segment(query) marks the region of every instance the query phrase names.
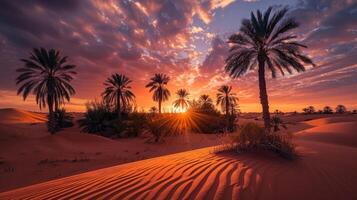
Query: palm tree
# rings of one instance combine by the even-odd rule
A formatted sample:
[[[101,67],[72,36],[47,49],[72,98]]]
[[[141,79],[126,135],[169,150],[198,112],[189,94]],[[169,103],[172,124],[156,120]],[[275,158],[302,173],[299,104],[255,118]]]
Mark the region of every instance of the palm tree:
[[[180,89],[176,92],[177,98],[174,102],[173,104],[175,108],[177,108],[181,107],[181,109],[183,109],[188,108],[189,104],[189,101],[188,96],[190,95],[186,89]]]
[[[30,55],[29,59],[20,59],[25,64],[22,68],[18,68],[16,71],[20,73],[16,80],[16,84],[20,86],[17,91],[18,96],[21,92],[24,100],[25,100],[31,92],[36,96],[36,102],[40,108],[48,106],[49,116],[49,130],[51,133],[55,133],[54,126],[54,111],[58,110],[60,105],[64,104],[65,100],[69,102],[71,95],[75,95],[75,91],[70,83],[76,73],[74,70],[75,65],[67,64],[67,56],[62,57],[58,50],[51,49],[47,50],[43,48],[34,48],[32,53]]]
[[[210,110],[214,109],[214,106],[212,98],[208,97],[210,96],[206,94],[202,94],[204,95],[201,95],[198,101],[199,105],[199,107],[203,110]]]
[[[216,104],[219,105],[221,105],[222,111],[225,110],[226,117],[228,118],[229,114],[229,109],[230,109],[232,105],[236,105],[238,100],[235,93],[232,93],[232,86],[224,85],[218,89],[217,97],[217,101]]]
[[[255,70],[258,65],[258,70],[260,94],[260,99],[262,106],[265,129],[270,132],[270,118],[268,98],[267,94],[265,76],[265,69],[267,68],[271,71],[273,79],[276,77],[277,69],[283,76],[286,71],[291,74],[293,68],[298,72],[305,71],[304,63],[315,66],[310,58],[302,54],[301,48],[306,48],[306,46],[299,43],[295,40],[298,36],[286,33],[296,28],[300,25],[292,18],[284,18],[289,9],[285,8],[278,10],[271,16],[272,7],[269,7],[265,13],[258,10],[255,15],[252,11],[250,19],[244,19],[239,32],[231,35],[228,42],[231,46],[230,53],[226,60],[225,70],[229,73],[231,77],[235,78],[239,77],[250,70]]]
[[[125,109],[128,105],[134,101],[135,97],[131,90],[131,86],[128,85],[132,82],[127,76],[120,74],[116,73],[114,74],[113,74],[106,80],[104,84],[106,87],[103,93],[102,94],[103,98],[106,102],[111,104],[115,104],[117,109],[118,115],[118,119],[121,120],[121,106]]]
[[[169,91],[166,87],[170,79],[167,75],[163,74],[159,73],[161,74],[156,74],[150,79],[151,81],[145,86],[148,88],[150,88],[150,92],[154,91],[153,96],[153,100],[157,102],[158,102],[159,113],[161,114],[161,105],[163,101],[167,101],[170,96],[170,92]]]
[[[200,106],[209,105],[213,104],[213,100],[208,96],[210,95],[204,94],[202,95],[201,95],[199,99],[199,103],[202,105]]]

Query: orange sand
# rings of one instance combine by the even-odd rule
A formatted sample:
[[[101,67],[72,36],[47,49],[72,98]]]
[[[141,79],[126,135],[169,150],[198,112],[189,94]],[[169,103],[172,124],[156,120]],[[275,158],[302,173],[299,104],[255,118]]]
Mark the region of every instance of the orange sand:
[[[356,116],[332,116],[328,119],[319,119],[307,121],[301,120],[295,125],[291,125],[293,130],[298,130],[297,126],[312,127],[298,132],[295,141],[300,158],[294,161],[286,161],[268,153],[264,155],[252,154],[236,155],[229,153],[214,154],[211,147],[143,160],[80,174],[0,193],[0,199],[68,199],[72,198],[85,199],[224,199],[357,199],[357,146],[351,140],[357,141],[357,133],[355,133],[357,122]],[[119,154],[132,154],[133,149],[139,149],[148,144],[140,143],[140,139],[134,140],[114,141],[95,136],[90,137],[93,141],[82,142],[84,135],[77,133],[68,133],[75,130],[75,127],[67,133],[44,137],[29,140],[38,145],[45,143],[52,142],[37,153],[42,156],[45,152],[60,148],[67,149],[72,147],[72,152],[81,149],[87,155],[91,148],[97,150],[107,147],[111,143],[123,145],[130,143],[138,146],[125,147],[129,152]],[[79,164],[92,165],[99,161],[77,162],[79,163],[60,163],[56,166],[51,167],[58,170]],[[174,152],[182,150],[169,142],[156,147]],[[198,147],[196,143],[207,143],[211,140],[204,140],[200,138],[190,143],[191,147]],[[13,181],[31,178],[31,173],[25,177],[19,176]],[[2,147],[1,153],[9,150],[10,144],[6,148]],[[185,137],[176,137],[178,144]],[[32,147],[28,152],[36,148],[27,143],[27,148]],[[72,140],[80,145],[69,145]],[[20,156],[13,152],[7,155]],[[6,180],[2,173],[0,180]],[[7,143],[1,140],[1,144]],[[15,147],[9,151],[15,151]],[[50,170],[49,166],[44,170]],[[3,189],[5,184],[1,183]],[[109,147],[108,151],[113,149]],[[200,135],[196,137],[204,137]]]

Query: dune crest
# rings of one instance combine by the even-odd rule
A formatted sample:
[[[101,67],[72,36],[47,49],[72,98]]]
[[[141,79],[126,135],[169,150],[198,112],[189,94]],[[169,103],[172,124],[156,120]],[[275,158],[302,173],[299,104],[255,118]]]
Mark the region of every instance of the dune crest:
[[[296,138],[299,139],[314,141],[327,143],[337,145],[341,145],[353,147],[357,147],[357,140],[356,132],[357,122],[357,118],[353,116],[341,116],[335,117],[323,118],[309,121],[304,123],[306,123],[314,127],[300,131],[295,134]]]
[[[7,108],[3,109],[0,109],[0,123],[43,123],[47,121],[46,116],[46,114],[40,113],[38,113],[11,108]]]

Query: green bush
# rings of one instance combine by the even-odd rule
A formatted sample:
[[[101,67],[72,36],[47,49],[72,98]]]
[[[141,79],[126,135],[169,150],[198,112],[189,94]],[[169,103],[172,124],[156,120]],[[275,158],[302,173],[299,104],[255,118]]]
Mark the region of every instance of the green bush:
[[[112,131],[112,135],[116,135],[120,137],[136,137],[140,135],[140,134],[144,129],[147,125],[147,117],[145,113],[141,113],[133,112],[135,113],[130,113],[126,119],[122,121],[116,120],[114,120],[109,123],[111,125],[109,125]]]
[[[164,122],[163,124],[163,119],[159,117],[152,117],[148,119],[148,121],[147,126],[149,131],[153,136],[154,137],[154,141],[157,142],[161,141],[165,134],[167,133],[165,128],[163,128]]]
[[[80,127],[81,127],[83,132],[93,133],[97,133],[107,137],[111,137],[115,136],[118,137],[137,137],[147,124],[146,115],[145,113],[139,113],[135,112],[131,113],[122,113],[122,117],[121,120],[117,119],[117,115],[116,111],[111,111],[112,109],[107,105],[102,103],[96,102],[91,102],[87,104],[87,110],[85,114],[84,118],[79,120]]]
[[[102,103],[96,102],[91,102],[86,105],[87,109],[83,119],[78,120],[79,124],[82,129],[82,131],[90,133],[102,133],[106,131],[110,124],[109,122],[115,119],[116,115],[116,114],[111,112],[109,107]]]
[[[204,133],[211,134],[220,133],[225,131],[227,122],[225,118],[220,116],[212,116],[204,114],[199,113],[192,117],[192,122],[193,122],[190,127],[191,131],[198,133]]]
[[[291,141],[291,137],[288,135],[279,134],[275,133],[269,133],[265,132],[264,128],[255,123],[248,123],[243,125],[241,130],[237,136],[232,136],[232,145],[230,145],[231,149],[238,151],[266,150],[271,151],[279,155],[284,158],[288,159],[292,159],[296,156],[295,147]]]

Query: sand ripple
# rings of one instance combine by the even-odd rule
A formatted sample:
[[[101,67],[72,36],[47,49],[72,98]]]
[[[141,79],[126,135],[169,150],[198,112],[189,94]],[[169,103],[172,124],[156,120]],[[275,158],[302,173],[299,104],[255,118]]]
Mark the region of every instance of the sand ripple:
[[[0,194],[0,199],[356,199],[357,183],[356,162],[352,161],[348,157],[357,155],[356,148],[301,141],[299,151],[303,154],[301,159],[293,162],[284,161],[271,155],[260,156],[253,154],[242,155],[222,154],[211,154],[212,148],[208,148],[160,157],[98,170],[27,187]],[[350,166],[344,170],[343,166]]]

